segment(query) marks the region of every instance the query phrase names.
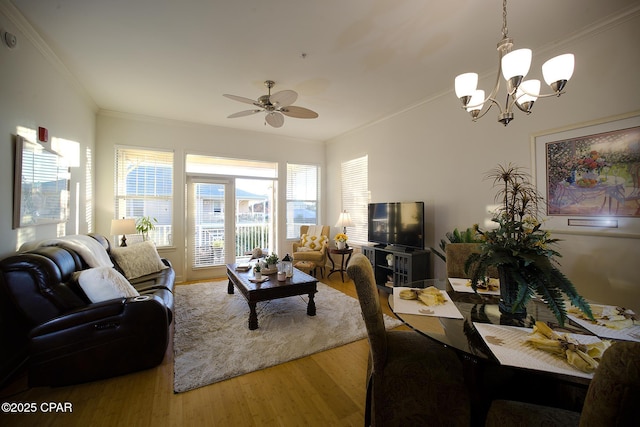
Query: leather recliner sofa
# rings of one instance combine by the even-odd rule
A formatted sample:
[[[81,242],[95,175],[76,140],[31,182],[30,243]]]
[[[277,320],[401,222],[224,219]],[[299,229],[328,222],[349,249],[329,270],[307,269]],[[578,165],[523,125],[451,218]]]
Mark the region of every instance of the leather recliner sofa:
[[[0,387],[25,370],[28,374],[28,386],[60,386],[102,379],[153,367],[162,362],[168,345],[172,320],[175,273],[169,261],[162,259],[167,268],[129,281],[140,295],[135,297],[111,299],[92,304],[75,279],[76,272],[89,268],[80,255],[71,249],[57,246],[43,246],[26,252],[20,252],[0,260]],[[105,237],[93,234],[94,238],[110,253],[110,243]]]

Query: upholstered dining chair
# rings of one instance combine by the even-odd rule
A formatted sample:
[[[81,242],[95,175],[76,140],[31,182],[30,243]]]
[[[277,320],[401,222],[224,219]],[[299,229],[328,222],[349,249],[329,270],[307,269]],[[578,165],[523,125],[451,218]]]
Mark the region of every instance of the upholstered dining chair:
[[[613,344],[605,353],[589,385],[581,413],[562,409],[515,401],[499,400],[492,402],[486,420],[486,427],[515,425],[524,427],[535,426],[599,426],[616,427],[640,425],[640,342],[619,342]]]
[[[293,257],[294,265],[301,261],[311,262],[315,265],[312,269],[313,275],[319,269],[322,277],[324,277],[324,268],[326,264],[330,230],[330,226],[312,226],[304,225],[300,227],[300,242],[293,242]]]
[[[469,278],[469,275],[465,273],[465,265],[466,261],[472,253],[480,253],[480,243],[450,243],[445,246],[446,263],[447,277],[452,278]],[[498,278],[498,271],[493,267],[489,269],[489,276]]]
[[[386,331],[377,287],[375,283],[371,264],[365,256],[359,253],[353,255],[347,269],[349,276],[354,281],[368,335],[370,354],[367,376],[367,388],[365,414],[365,426],[470,426],[470,403],[464,382],[462,365],[453,350],[445,347],[414,331]]]

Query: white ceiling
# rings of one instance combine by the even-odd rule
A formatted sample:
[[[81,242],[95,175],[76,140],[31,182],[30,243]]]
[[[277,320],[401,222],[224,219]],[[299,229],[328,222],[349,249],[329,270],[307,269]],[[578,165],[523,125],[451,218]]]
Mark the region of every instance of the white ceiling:
[[[84,87],[99,109],[272,133],[324,141],[440,95],[451,96],[454,76],[471,70],[492,76],[497,66],[496,43],[501,39],[502,7],[501,0],[224,0],[11,0],[14,5]],[[533,74],[550,55],[543,51],[573,35],[638,7],[639,0],[511,0],[508,6],[508,30],[517,47],[534,48]],[[224,92],[254,99],[268,92],[263,83],[267,78],[277,82],[273,92],[291,88],[300,94],[295,104],[319,112],[319,119],[287,119],[280,130],[265,126],[263,114],[231,119],[226,116],[251,107],[223,97]],[[461,111],[452,111],[452,119],[468,120]],[[576,73],[585,72],[580,67],[576,58]]]

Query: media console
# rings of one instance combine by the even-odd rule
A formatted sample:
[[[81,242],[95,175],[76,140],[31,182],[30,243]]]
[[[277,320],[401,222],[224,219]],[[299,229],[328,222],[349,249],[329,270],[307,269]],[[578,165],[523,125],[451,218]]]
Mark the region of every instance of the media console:
[[[362,246],[362,253],[368,258],[372,265],[376,283],[380,289],[390,292],[393,286],[402,286],[414,281],[427,279],[429,274],[430,250],[419,250],[405,251],[407,249],[390,246],[385,247],[371,246]]]

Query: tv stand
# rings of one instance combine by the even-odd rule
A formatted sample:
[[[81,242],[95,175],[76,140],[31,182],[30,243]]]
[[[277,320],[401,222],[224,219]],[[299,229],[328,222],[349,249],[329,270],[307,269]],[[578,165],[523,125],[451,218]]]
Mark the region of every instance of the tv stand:
[[[386,245],[388,246],[380,245],[386,250],[392,252],[406,252],[404,253],[412,252],[416,250],[417,249],[409,247],[394,245]]]
[[[405,247],[378,245],[372,246],[362,246],[362,252],[371,262],[376,283],[380,289],[390,293],[393,286],[404,286],[411,282],[420,280],[427,279],[429,274],[430,252],[429,250],[410,249]]]

